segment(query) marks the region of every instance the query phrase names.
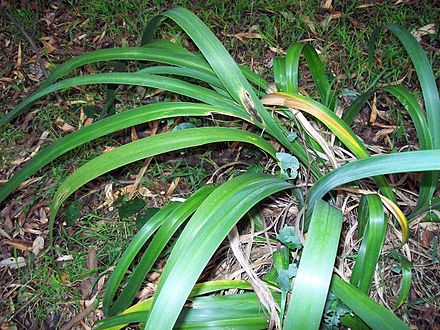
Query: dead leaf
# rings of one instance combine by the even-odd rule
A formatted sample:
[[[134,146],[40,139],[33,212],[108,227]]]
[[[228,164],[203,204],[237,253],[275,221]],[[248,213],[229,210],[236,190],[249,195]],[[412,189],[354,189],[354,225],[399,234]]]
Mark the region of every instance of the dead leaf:
[[[165,195],[167,197],[171,196],[177,187],[179,182],[181,178],[179,177],[177,177],[170,185]]]
[[[377,132],[376,131],[375,138],[378,142],[384,139],[390,134],[394,132],[394,128],[385,128],[387,129],[382,129]]]
[[[42,233],[41,229],[40,231],[40,227],[37,223],[33,222],[25,222],[23,226],[23,230],[28,233],[39,235],[43,234]]]
[[[56,262],[59,262],[70,261],[74,259],[72,255],[63,255],[65,256],[61,256],[56,259]]]
[[[86,35],[88,34],[83,34],[77,37],[78,42],[79,41],[80,41],[88,36]]]
[[[321,8],[328,9],[332,8],[332,0],[321,0],[320,5]]]
[[[61,129],[64,132],[72,132],[76,130],[77,128],[67,123],[62,119],[58,117],[56,120],[56,124],[60,130]]]
[[[106,153],[111,151],[115,149],[115,147],[106,147],[102,152],[102,153]]]
[[[236,38],[243,42],[245,38],[246,39],[262,39],[262,35],[260,33],[248,32],[242,32],[244,33],[239,33],[232,35]]]
[[[372,104],[370,117],[369,122],[370,120],[370,124],[374,124],[376,122],[377,116],[377,101],[376,94],[375,92]]]
[[[92,288],[93,290],[93,284],[96,280],[96,276],[95,275],[91,275],[83,280],[80,284],[82,295],[81,294],[82,299],[85,299],[90,296],[93,295]],[[89,250],[87,259],[86,268],[88,270],[93,270],[97,268],[98,266],[97,256],[97,252],[95,247],[90,247]]]
[[[61,271],[59,278],[61,283],[65,285],[66,285],[70,284],[69,277],[67,273],[63,271],[62,273]]]
[[[39,236],[34,240],[32,247],[32,251],[35,256],[38,256],[40,253],[44,248],[44,241],[43,237]]]
[[[435,23],[431,23],[413,30],[411,33],[416,39],[419,43],[420,42],[423,36],[428,35],[430,34],[435,35],[436,31],[436,27]]]
[[[19,69],[21,67],[22,61],[22,52],[21,43],[19,43],[18,48],[17,57],[17,61],[15,67],[15,68]]]
[[[56,47],[54,47],[55,40],[53,36],[48,36],[44,37],[41,37],[40,40],[42,43],[48,54],[53,53],[54,50],[56,50]]]
[[[131,127],[131,139],[132,143],[133,141],[137,141],[139,138],[136,131],[136,129],[133,125],[133,127]]]
[[[3,240],[3,244],[5,244],[11,246],[12,246],[17,249],[24,251],[32,251],[32,247],[30,246],[30,242],[22,240]]]
[[[423,236],[422,234],[423,239],[422,240],[422,244],[423,248],[428,249],[430,248],[431,239],[431,232],[429,230],[425,230],[424,232],[423,230]]]
[[[12,258],[3,259],[5,260],[0,261],[0,268],[4,267],[8,268],[15,269],[26,266],[26,263],[24,258],[22,257],[15,258],[11,257]]]
[[[375,3],[370,3],[362,4],[357,7],[358,9],[367,8],[379,5],[380,3],[381,2],[377,2]]]
[[[270,50],[275,53],[278,54],[286,55],[287,53],[284,49],[277,47],[269,47]]]

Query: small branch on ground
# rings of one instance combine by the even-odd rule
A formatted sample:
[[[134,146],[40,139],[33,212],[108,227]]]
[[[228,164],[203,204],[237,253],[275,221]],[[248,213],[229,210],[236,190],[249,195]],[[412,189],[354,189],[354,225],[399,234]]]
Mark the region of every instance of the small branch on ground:
[[[72,319],[60,329],[63,330],[68,330],[74,327],[77,323],[81,321],[88,315],[96,309],[98,305],[96,300],[95,302],[91,304],[83,310]]]

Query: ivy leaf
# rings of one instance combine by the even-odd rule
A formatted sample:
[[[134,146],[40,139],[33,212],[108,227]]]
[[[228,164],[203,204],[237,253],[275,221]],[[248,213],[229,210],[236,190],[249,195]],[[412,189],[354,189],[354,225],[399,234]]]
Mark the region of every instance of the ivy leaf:
[[[297,176],[297,171],[299,167],[299,162],[297,158],[287,153],[281,152],[277,152],[276,156],[278,160],[278,164],[281,170],[281,177],[284,179],[295,179]]]
[[[69,226],[73,226],[75,225],[75,221],[79,219],[81,217],[81,213],[78,207],[74,204],[70,204],[65,212],[66,222],[67,225]]]
[[[285,226],[279,233],[277,239],[282,243],[292,250],[294,249],[298,249],[302,247],[302,245],[298,236],[293,226]]]
[[[334,293],[330,292],[327,299],[324,311],[323,325],[323,329],[328,330],[335,330],[339,329],[340,321],[341,317],[342,317],[348,313],[351,313],[351,311],[344,303],[340,301]]]
[[[146,204],[144,200],[140,198],[136,198],[123,203],[122,204],[118,209],[118,213],[121,219],[122,218],[126,218],[131,216],[135,214],[145,207]]]
[[[287,137],[288,141],[293,142],[297,137],[297,133],[293,132],[291,132]]]
[[[188,122],[184,122],[184,123],[179,124],[174,127],[173,130],[174,131],[184,130],[185,129],[195,128],[197,127],[193,124]]]
[[[296,276],[298,269],[297,270],[297,265],[292,263],[293,264],[289,264],[289,268],[286,270],[284,269],[279,271],[279,275],[277,280],[280,286],[280,289],[284,292],[291,291],[292,288],[291,279]]]
[[[247,172],[250,173],[263,173],[264,171],[264,167],[259,164],[254,164],[256,163],[252,164],[248,167],[248,168]]]

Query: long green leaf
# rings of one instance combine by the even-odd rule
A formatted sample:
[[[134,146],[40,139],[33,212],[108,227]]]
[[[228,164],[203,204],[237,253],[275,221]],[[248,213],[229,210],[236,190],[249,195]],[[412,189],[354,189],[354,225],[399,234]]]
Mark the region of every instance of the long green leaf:
[[[210,193],[217,188],[214,186],[205,186],[197,191],[183,203],[177,207],[169,214],[149,245],[130,277],[122,291],[118,295],[117,299],[111,307],[109,308],[118,287],[128,267],[147,240],[153,233],[151,229],[142,229],[133,239],[129,246],[125,251],[108,282],[103,301],[104,311],[108,310],[108,315],[114,315],[119,313],[129,307],[140,288],[144,279],[173,235],[182,224],[199,206]],[[144,227],[150,225],[151,219]]]
[[[211,293],[218,291],[231,289],[252,290],[252,286],[247,281],[241,280],[215,280],[213,281],[209,281],[196,284],[193,288],[189,296],[189,298],[195,297],[206,294]],[[145,300],[141,301],[127,309],[119,315],[127,314],[137,312],[148,312],[151,308],[152,302],[152,298]],[[98,322],[98,326],[102,326],[109,329],[114,330],[118,330],[126,326],[128,324],[120,323],[114,326],[105,326],[106,322],[114,322],[113,320],[119,316],[114,316],[116,317],[111,317]],[[146,321],[149,313],[145,313],[144,318],[140,321]],[[277,299],[277,295],[275,293],[273,298]],[[258,307],[258,314],[260,314],[260,307]],[[242,307],[247,309],[246,306]]]
[[[264,123],[264,128],[267,132],[275,137],[287,148],[293,152],[301,154],[301,146],[297,144],[292,145],[287,138],[288,134],[284,128],[277,124],[261,103],[255,92],[228,52],[208,27],[196,16],[188,10],[183,8],[176,8],[163,13],[163,15],[173,20],[185,31],[198,47],[213,70],[231,96],[237,103],[241,104],[252,117],[255,124],[260,127]],[[151,28],[157,27],[161,20],[157,18],[151,26]],[[314,175],[318,175],[319,171],[314,171]],[[302,159],[306,162],[306,156]]]
[[[19,104],[16,108],[0,119],[0,127],[8,122],[13,118],[19,115],[25,111],[27,107],[31,105],[40,98],[56,91],[76,86],[95,84],[112,84],[133,85],[149,87],[161,89],[187,96],[210,104],[229,108],[240,111],[241,109],[237,104],[221,95],[209,89],[192,84],[173,78],[162,76],[153,75],[138,73],[106,73],[77,77],[63,80],[38,91]]]
[[[224,88],[222,84],[218,78],[214,75],[208,74],[207,73],[192,69],[170,66],[151,66],[138,71],[135,73],[141,73],[159,75],[174,75],[187,77],[200,80],[207,83],[220,89]]]
[[[342,224],[342,212],[339,210],[320,200],[316,203],[307,236],[292,294],[286,316],[285,325],[285,329],[318,329],[320,324],[332,276]]]
[[[390,311],[383,306],[378,304],[361,291],[338,277],[335,274],[332,279],[331,290],[334,293],[358,316],[368,325],[373,329],[387,330],[410,329],[405,324],[405,323],[398,318]]]
[[[124,252],[120,259],[107,284],[105,293],[103,299],[103,310],[105,315],[108,315],[110,311],[110,307],[114,296],[123,277],[126,271],[132,262],[138,252],[153,233],[166,221],[168,216],[178,207],[179,203],[169,203],[153,216],[141,229],[133,239],[130,244]]]
[[[315,203],[331,190],[346,183],[369,177],[373,177],[378,175],[398,173],[440,170],[440,150],[425,150],[423,151],[418,151],[404,152],[392,154],[375,156],[364,159],[356,160],[344,165],[337,169],[329,173],[315,183],[315,185],[309,190],[308,197],[308,216],[310,216]]]
[[[286,74],[287,86],[286,90],[278,90],[290,93],[298,93],[299,60],[302,53],[305,58],[318,91],[321,100],[325,106],[334,111],[335,109],[336,96],[332,90],[325,71],[324,66],[317,52],[311,45],[303,43],[295,43],[289,47],[286,57]]]
[[[207,263],[233,226],[257,203],[264,198],[278,191],[292,187],[289,183],[275,177],[261,174],[243,174],[227,182],[215,190],[202,204],[190,220],[175,245],[164,269],[155,295],[153,306],[145,329],[171,329],[176,321],[179,314],[191,290]]]
[[[146,47],[128,47],[120,48],[102,49],[83,54],[70,60],[63,64],[58,66],[50,76],[43,83],[41,88],[45,88],[52,84],[57,80],[64,77],[78,67],[95,63],[107,61],[118,61],[127,60],[148,61],[178,66],[183,68],[187,68],[213,75],[213,73],[207,62],[202,58],[191,53],[183,48],[179,47],[169,41],[165,43],[170,46],[163,47],[165,40],[160,43],[151,43]]]
[[[386,233],[387,224],[384,213],[384,209],[380,197],[376,195],[365,195],[362,196],[358,212],[358,217],[360,222],[366,222],[362,240],[350,280],[350,283],[357,287],[363,292],[368,295],[376,267],[376,265],[379,259]]]
[[[430,132],[431,140],[433,149],[440,149],[440,99],[438,90],[431,66],[427,57],[421,46],[411,33],[399,25],[392,23],[385,25],[385,28],[392,32],[401,42],[409,56],[414,66],[419,81],[423,96],[427,118],[428,127]],[[432,196],[436,188],[440,175],[440,171],[436,171],[422,177],[422,187],[426,187],[422,192],[416,207],[416,210],[424,206]],[[371,65],[375,51],[376,41],[380,29],[376,29],[373,33],[369,46],[369,60]]]
[[[80,129],[68,135],[46,147],[30,160],[5,184],[0,189],[0,203],[23,182],[32,175],[49,163],[60,156],[73,149],[83,144],[116,131],[150,121],[182,116],[208,116],[217,113],[241,118],[250,122],[250,117],[241,111],[201,104],[178,102],[165,102],[157,104],[152,104],[129,110],[91,124]]]
[[[386,91],[392,95],[404,106],[411,118],[414,124],[421,149],[424,150],[432,149],[431,135],[428,126],[425,116],[415,96],[402,86],[398,85],[394,86],[390,85],[380,88],[372,89],[361,95],[354,101],[346,113],[344,114],[343,119],[348,125],[351,125],[355,117],[373,93],[380,90]],[[438,176],[434,173],[430,172],[424,172],[422,176],[420,187],[418,202],[415,211],[428,203],[429,199],[431,199],[437,185]]]
[[[432,140],[432,144],[435,149],[440,149],[440,99],[434,76],[428,59],[423,49],[411,33],[399,25],[391,23],[386,25],[385,28],[392,32],[396,36],[397,36],[409,55],[413,64],[419,80],[423,95],[429,128]],[[372,62],[372,57],[375,51],[376,38],[380,30],[376,30],[372,37],[369,47],[369,58],[371,64]]]
[[[285,56],[280,58],[274,58],[273,64],[274,78],[277,89],[277,91],[284,91],[287,89],[286,68],[285,69],[286,64],[286,60]]]
[[[183,309],[178,318],[175,325],[174,329],[241,329],[245,330],[250,329],[267,329],[268,321],[266,316],[261,310],[261,306],[255,293],[243,293],[245,294],[221,295],[191,298],[191,307],[187,307]],[[151,307],[150,300],[143,304],[144,309],[122,314],[99,321],[94,329],[107,329],[116,330],[121,328],[129,323],[135,323],[147,321]],[[274,298],[278,301],[280,296],[274,293]]]
[[[412,272],[413,264],[404,256],[396,251],[392,251],[391,256],[398,260],[400,264],[401,274],[402,272],[402,278],[400,287],[399,294],[394,305],[394,308],[398,308],[404,303],[408,296],[411,288]]]
[[[60,206],[72,193],[84,184],[95,178],[112,170],[135,161],[176,150],[192,147],[209,143],[235,141],[253,144],[265,151],[274,157],[276,152],[271,144],[257,135],[240,130],[225,128],[196,128],[169,132],[134,141],[102,155],[90,161],[78,169],[63,182],[55,194],[50,206],[51,212],[49,223],[50,238],[52,239],[53,228],[55,217]]]

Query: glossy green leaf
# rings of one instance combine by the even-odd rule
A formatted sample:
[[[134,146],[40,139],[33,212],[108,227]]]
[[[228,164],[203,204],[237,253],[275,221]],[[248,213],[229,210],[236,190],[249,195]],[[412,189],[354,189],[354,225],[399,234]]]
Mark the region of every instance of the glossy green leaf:
[[[401,285],[399,290],[399,294],[394,305],[394,308],[398,308],[404,303],[408,296],[411,288],[412,272],[413,264],[404,256],[396,251],[392,251],[391,256],[393,257],[399,262],[402,275]]]
[[[277,89],[277,91],[286,91],[287,89],[286,68],[286,60],[285,56],[280,58],[274,58],[273,62],[274,78]]]
[[[189,297],[195,297],[206,294],[211,293],[218,291],[231,289],[252,290],[252,286],[246,281],[242,280],[215,280],[195,284],[191,292]],[[122,315],[137,312],[144,312],[144,315],[141,315],[142,319],[138,321],[146,321],[148,316],[148,312],[151,308],[152,302],[152,298],[139,302],[127,309],[123,312],[117,316],[108,318],[98,322],[98,326],[102,326],[107,329],[118,330],[126,326],[122,321],[118,321],[118,325],[112,326],[106,326],[107,322],[112,323]],[[278,298],[275,294],[274,299]],[[260,307],[257,312],[260,313]]]
[[[174,210],[178,207],[179,203],[169,203],[152,217],[142,228],[134,238],[128,247],[124,252],[120,259],[107,284],[103,300],[103,309],[105,314],[109,313],[112,300],[125,273],[138,252],[146,242],[152,235],[163,223],[172,212]]]
[[[45,88],[52,84],[57,80],[66,76],[75,69],[84,65],[89,65],[95,63],[107,61],[119,61],[128,60],[147,61],[171,65],[191,69],[208,74],[213,74],[212,70],[204,59],[168,41],[163,40],[154,42],[148,44],[148,47],[127,47],[119,48],[101,49],[83,54],[72,59],[63,64],[58,66],[48,78],[43,83],[40,89]]]
[[[425,150],[419,151],[404,152],[385,155],[381,155],[353,161],[329,173],[315,183],[315,185],[309,190],[308,197],[308,208],[307,212],[310,217],[315,203],[331,190],[339,186],[350,182],[369,177],[386,174],[425,171],[429,171],[440,170],[440,150]]]
[[[292,250],[301,248],[302,246],[301,242],[297,233],[294,227],[292,226],[286,226],[282,229],[281,229],[277,237],[278,240]]]
[[[287,85],[285,90],[278,90],[298,94],[298,83],[299,61],[301,54],[303,55],[308,65],[313,81],[314,81],[321,100],[325,106],[334,111],[335,109],[336,96],[332,90],[325,71],[324,66],[317,52],[311,45],[303,43],[295,43],[289,47],[286,57],[286,63],[285,67],[286,71],[286,77]]]
[[[431,142],[433,149],[440,149],[440,99],[438,89],[430,63],[423,49],[419,43],[410,32],[397,24],[391,23],[384,27],[394,34],[401,42],[409,56],[413,64],[419,81],[423,96],[427,118],[428,128],[430,132]],[[424,206],[432,196],[437,186],[440,175],[440,171],[436,171],[423,176],[421,185],[425,188],[420,192],[420,197],[416,206],[416,210]],[[372,64],[377,36],[381,29],[376,29],[373,33],[369,47],[369,57],[370,65]]]
[[[440,149],[440,101],[439,94],[435,79],[428,59],[421,46],[410,32],[396,24],[392,23],[384,26],[397,37],[398,37],[408,54],[413,64],[419,80],[423,95],[427,117],[428,124],[431,135],[433,148]],[[370,65],[372,62],[372,57],[375,51],[376,38],[380,30],[376,30],[372,37],[369,47],[369,55]]]
[[[176,243],[167,262],[162,274],[156,293],[151,313],[147,322],[146,329],[171,329],[176,321],[179,314],[196,281],[218,247],[236,223],[257,203],[264,198],[274,193],[292,187],[288,183],[275,177],[262,174],[251,174],[247,173],[239,176],[227,182],[215,190],[203,203],[189,221]]]
[[[307,238],[301,258],[286,316],[285,323],[285,329],[291,329],[295,328],[302,329],[319,329],[324,308],[332,276],[342,225],[342,212],[339,210],[320,200],[316,203],[308,232]]]
[[[191,302],[191,307],[185,307],[179,315],[179,316],[173,329],[246,329],[267,329],[268,323],[266,316],[261,310],[261,306],[255,293],[241,293],[243,294],[225,295],[220,295],[190,298]],[[98,322],[94,329],[105,329],[118,330],[130,323],[137,323],[147,321],[152,304],[144,302],[142,310],[138,310],[108,318]],[[275,294],[274,298],[279,301],[279,295]]]
[[[228,52],[208,27],[196,16],[185,8],[175,8],[164,13],[163,15],[173,20],[185,31],[198,47],[232,98],[246,110],[251,116],[255,125],[263,129],[277,139],[296,156],[304,163],[308,164],[308,158],[303,146],[295,140],[292,144],[287,138],[288,133],[282,125],[278,125],[275,120],[267,111],[261,103],[254,90]],[[159,25],[161,21],[160,19],[155,19],[149,28],[153,29]],[[313,173],[316,177],[320,177],[319,169],[314,165],[311,169]]]
[[[384,213],[384,209],[380,197],[376,195],[365,195],[362,196],[358,211],[358,218],[364,218],[357,221],[366,223],[365,228],[363,231],[362,240],[350,280],[350,283],[368,295],[376,267],[376,265],[379,259],[386,233],[387,224]]]
[[[373,329],[388,330],[395,330],[402,329],[409,330],[408,326],[390,311],[383,306],[377,303],[361,291],[338,277],[335,274],[332,279],[331,290],[334,293],[358,316],[369,326]]]
[[[151,104],[128,110],[84,127],[79,130],[72,133],[44,148],[35,156],[30,160],[5,184],[0,189],[0,203],[23,182],[32,175],[49,163],[60,156],[73,149],[81,145],[98,138],[116,131],[150,121],[182,116],[208,116],[217,113],[241,118],[245,120],[250,120],[248,114],[242,114],[241,111],[201,104],[178,102],[164,102],[157,104]]]
[[[380,88],[370,90],[357,98],[352,104],[346,113],[344,114],[343,119],[348,125],[351,125],[355,117],[367,101],[368,99],[374,92],[382,90],[387,92],[394,96],[404,107],[410,116],[414,124],[421,149],[423,150],[432,149],[431,135],[428,126],[425,115],[415,97],[415,96],[402,86],[398,85],[390,85]],[[418,201],[417,205],[415,209],[416,210],[425,205],[432,196],[437,185],[438,178],[436,174],[431,172],[425,172],[422,176]]]
[[[366,158],[370,156],[368,151],[364,145],[350,127],[333,112],[321,104],[311,99],[298,94],[286,93],[274,93],[266,96],[262,99],[262,103],[270,105],[279,105],[289,107],[303,111],[317,119],[330,129],[349,150],[358,158]],[[384,177],[379,176],[375,178],[376,181],[384,195],[393,201],[395,201],[394,193]]]
[[[114,315],[119,313],[129,307],[141,287],[146,276],[167,244],[178,229],[199,206],[210,193],[217,188],[214,186],[205,186],[200,189],[184,202],[175,208],[171,213],[167,214],[156,234],[143,254],[122,291],[118,295],[116,301],[111,305],[118,287],[127,269],[149,237],[153,234],[154,230],[150,229],[150,221],[146,225],[146,229],[143,228],[133,239],[120,259],[108,282],[103,301],[103,308],[105,313],[109,315]]]
[[[72,193],[84,184],[95,178],[112,170],[141,159],[176,150],[217,142],[222,142],[235,141],[253,144],[275,157],[275,150],[271,144],[257,135],[239,130],[227,128],[197,128],[178,131],[173,131],[153,136],[135,141],[103,154],[85,164],[79,168],[63,182],[56,192],[50,205],[51,213],[49,223],[50,236],[52,239],[53,228],[55,217],[60,206]]]
[[[222,84],[215,75],[192,69],[188,68],[184,68],[171,66],[151,66],[138,71],[136,73],[146,74],[163,75],[173,75],[187,77],[199,80],[205,82],[218,88],[223,89],[223,85]]]
[[[173,78],[162,76],[153,75],[141,73],[104,73],[84,76],[66,79],[40,90],[39,90],[19,104],[16,108],[0,119],[0,127],[8,122],[13,118],[19,115],[25,111],[27,107],[31,105],[40,98],[56,91],[76,86],[95,84],[110,84],[133,85],[157,88],[169,91],[193,98],[210,104],[228,108],[235,110],[242,111],[240,107],[235,103],[216,92],[209,89]]]

